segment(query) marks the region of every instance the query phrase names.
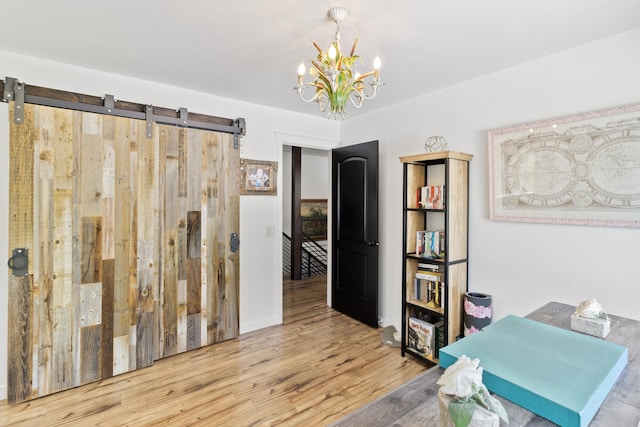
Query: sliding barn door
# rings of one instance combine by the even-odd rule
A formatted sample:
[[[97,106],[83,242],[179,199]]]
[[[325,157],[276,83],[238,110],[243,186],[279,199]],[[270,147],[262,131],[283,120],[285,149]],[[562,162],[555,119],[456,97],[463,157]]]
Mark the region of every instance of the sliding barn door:
[[[9,319],[8,400],[12,403],[34,398],[151,365],[155,359],[238,336],[238,254],[230,251],[230,233],[238,233],[239,195],[237,178],[238,150],[233,149],[232,136],[213,132],[154,125],[153,138],[146,138],[146,125],[143,121],[25,104],[24,124],[15,124],[10,116],[10,207],[9,242],[13,267],[20,266],[28,255],[27,269],[15,269],[9,278]]]
[[[238,286],[239,276],[238,255],[230,250],[231,235],[239,230],[239,187],[238,182],[239,150],[233,148],[232,135],[165,126],[158,126],[160,170],[163,181],[160,212],[163,269],[156,309],[158,315],[155,357],[157,359],[235,337],[239,335]]]

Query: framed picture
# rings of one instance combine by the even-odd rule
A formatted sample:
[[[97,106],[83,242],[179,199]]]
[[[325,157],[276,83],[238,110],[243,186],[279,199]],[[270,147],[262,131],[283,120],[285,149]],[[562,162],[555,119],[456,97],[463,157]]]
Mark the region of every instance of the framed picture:
[[[490,197],[490,216],[491,220],[544,223],[626,227],[640,228],[640,104],[638,104],[497,129],[489,131],[488,138]]]
[[[314,240],[327,240],[327,216],[328,212],[327,207],[327,199],[301,199],[301,206],[302,232]]]
[[[277,162],[244,159],[240,159],[240,195],[277,195]]]

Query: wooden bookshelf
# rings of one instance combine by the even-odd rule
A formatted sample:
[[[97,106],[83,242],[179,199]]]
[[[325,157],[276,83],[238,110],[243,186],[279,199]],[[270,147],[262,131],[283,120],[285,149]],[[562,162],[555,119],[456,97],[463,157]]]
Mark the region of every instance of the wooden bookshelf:
[[[437,349],[454,341],[462,335],[462,299],[468,288],[468,204],[469,164],[473,155],[451,151],[444,151],[400,157],[403,168],[403,229],[402,316],[402,340],[401,351],[403,356],[408,353],[418,358],[437,363]],[[437,271],[444,282],[438,305],[421,291],[416,291],[416,274],[421,263],[431,266],[425,270]],[[429,237],[434,230],[445,235],[440,240],[438,257],[430,257],[417,252],[418,232],[425,230]],[[409,330],[409,318],[416,318],[433,325],[442,324],[442,337],[433,337],[432,346],[427,346],[421,341],[425,336]],[[443,206],[435,209],[421,202],[419,189],[425,187],[437,187],[444,197]],[[418,350],[431,347],[431,352]]]

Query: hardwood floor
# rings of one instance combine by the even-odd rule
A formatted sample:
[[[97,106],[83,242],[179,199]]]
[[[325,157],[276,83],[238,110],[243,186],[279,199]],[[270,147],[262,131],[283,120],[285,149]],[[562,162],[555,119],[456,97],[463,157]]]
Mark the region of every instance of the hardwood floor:
[[[297,282],[285,281],[283,302],[284,318],[283,324],[244,334],[235,339],[157,361],[150,367],[24,403],[9,406],[5,401],[0,403],[0,425],[23,426],[227,426],[320,426],[329,424],[423,372],[427,367],[410,357],[402,358],[399,350],[382,344],[379,336],[380,330],[375,330],[326,307],[326,281],[323,277]]]

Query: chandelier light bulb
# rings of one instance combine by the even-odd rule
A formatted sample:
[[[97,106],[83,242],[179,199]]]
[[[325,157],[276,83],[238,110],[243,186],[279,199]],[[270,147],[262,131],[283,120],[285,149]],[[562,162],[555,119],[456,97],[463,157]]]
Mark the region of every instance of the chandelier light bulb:
[[[373,66],[375,70],[379,70],[381,67],[381,60],[379,56],[376,56],[373,62]]]
[[[331,44],[331,45],[328,51],[328,55],[331,60],[333,60],[335,59],[337,55],[337,51],[334,44]]]
[[[304,63],[300,63],[300,65],[298,67],[298,75],[300,76],[304,76],[306,69]]]

